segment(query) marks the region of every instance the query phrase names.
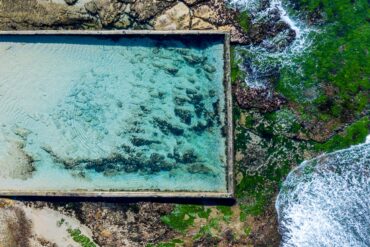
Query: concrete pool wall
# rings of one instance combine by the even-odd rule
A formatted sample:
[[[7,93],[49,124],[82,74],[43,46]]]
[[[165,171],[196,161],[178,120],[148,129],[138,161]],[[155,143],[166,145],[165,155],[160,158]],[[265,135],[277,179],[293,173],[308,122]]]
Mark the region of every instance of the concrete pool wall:
[[[117,36],[121,37],[134,36],[163,36],[164,38],[167,36],[205,36],[209,35],[218,36],[222,36],[224,40],[224,79],[225,101],[227,134],[226,139],[227,144],[226,147],[227,160],[226,169],[227,192],[200,192],[178,191],[117,191],[113,190],[105,191],[90,191],[84,190],[62,191],[22,191],[22,189],[16,190],[2,190],[0,187],[0,195],[7,196],[62,196],[85,197],[147,197],[192,198],[230,198],[234,196],[234,174],[233,161],[234,157],[233,138],[232,102],[230,74],[230,35],[228,32],[212,31],[155,31],[145,30],[135,31],[131,30],[109,31],[75,31],[53,30],[47,30],[45,31],[1,31],[0,36],[5,35],[64,35],[62,36],[73,35],[100,36]]]

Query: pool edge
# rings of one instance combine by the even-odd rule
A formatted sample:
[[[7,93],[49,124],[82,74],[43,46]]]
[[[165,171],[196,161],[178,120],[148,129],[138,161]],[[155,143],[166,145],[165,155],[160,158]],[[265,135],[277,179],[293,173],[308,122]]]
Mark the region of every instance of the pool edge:
[[[227,156],[225,172],[226,180],[226,192],[204,192],[166,191],[155,191],[151,190],[141,191],[87,191],[83,190],[67,191],[56,191],[52,190],[46,191],[24,191],[0,190],[0,196],[27,196],[72,197],[122,197],[133,198],[137,197],[148,198],[218,198],[234,198],[235,194],[234,177],[234,157],[233,134],[232,103],[232,94],[230,72],[230,32],[214,30],[170,30],[166,31],[150,30],[62,30],[22,30],[20,31],[0,31],[0,37],[3,35],[84,35],[88,36],[99,35],[160,35],[166,36],[167,35],[220,35],[224,36],[224,79],[223,79],[225,94],[226,124],[227,128],[226,145],[226,156]]]
[[[212,30],[162,30],[164,31],[156,30],[18,30],[16,31],[0,31],[0,35],[226,35],[230,33],[226,31]]]

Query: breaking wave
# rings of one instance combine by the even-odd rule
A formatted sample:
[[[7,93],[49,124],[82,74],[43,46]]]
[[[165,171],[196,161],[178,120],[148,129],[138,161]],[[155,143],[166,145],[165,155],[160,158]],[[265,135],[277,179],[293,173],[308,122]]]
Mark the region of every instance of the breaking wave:
[[[277,198],[276,206],[282,240],[281,246],[288,247],[294,247],[354,246],[370,246],[370,145],[368,136],[366,143],[328,154],[321,155],[317,158],[304,162],[289,174]]]
[[[289,4],[279,0],[272,0],[268,1],[258,0],[230,0],[229,3],[231,7],[240,11],[246,11],[251,18],[251,24],[259,24],[269,22],[282,22],[286,24],[288,28],[280,31],[271,37],[265,37],[263,41],[257,44],[252,44],[245,46],[239,46],[236,50],[236,58],[241,61],[241,69],[245,71],[247,75],[245,79],[246,84],[252,88],[265,88],[269,87],[268,77],[278,69],[285,67],[293,67],[298,72],[300,71],[299,66],[292,60],[296,57],[301,55],[306,52],[311,45],[313,41],[312,37],[318,30],[308,25],[300,19],[299,15],[290,10]],[[294,37],[292,39],[292,32]]]

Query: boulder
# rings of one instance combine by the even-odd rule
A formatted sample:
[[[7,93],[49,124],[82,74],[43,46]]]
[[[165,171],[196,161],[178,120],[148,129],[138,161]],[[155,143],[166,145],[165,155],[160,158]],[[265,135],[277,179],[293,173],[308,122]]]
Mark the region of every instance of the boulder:
[[[186,4],[191,6],[201,2],[204,0],[184,0],[184,1]]]
[[[85,6],[84,4],[85,9],[88,13],[92,15],[96,15],[98,13],[98,9],[99,10],[97,5],[95,1],[91,1],[86,3],[85,2]]]
[[[192,22],[191,29],[196,30],[203,30],[216,29],[216,26],[200,18],[194,17],[193,19],[192,17]]]
[[[190,27],[190,11],[189,9],[184,3],[180,2],[171,8],[167,10],[161,15],[155,18],[154,23],[154,28],[158,30],[166,30],[189,29]]]
[[[205,4],[203,5],[197,6],[194,10],[194,17],[196,17],[200,18],[204,20],[214,20],[218,17],[216,12],[209,6]]]
[[[271,92],[271,89],[266,88],[252,88],[242,85],[242,82],[238,82],[234,87],[233,85],[233,91],[237,102],[240,107],[244,109],[252,109],[252,108],[260,110],[262,112],[270,112],[274,111],[278,109],[283,105],[287,103],[287,100],[282,96],[274,92]]]
[[[132,4],[131,8],[132,12],[131,13],[135,18],[138,22],[143,22],[148,21],[158,16],[165,10],[169,8],[171,8],[171,6],[175,4],[175,1],[173,0],[150,1],[147,0],[137,0]]]

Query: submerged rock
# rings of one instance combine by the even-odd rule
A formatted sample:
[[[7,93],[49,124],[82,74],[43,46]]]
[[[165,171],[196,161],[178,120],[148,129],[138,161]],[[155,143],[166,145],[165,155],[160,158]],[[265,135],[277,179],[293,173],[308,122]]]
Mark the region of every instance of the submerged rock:
[[[187,101],[187,99],[179,97],[175,97],[174,100],[174,101],[177,106],[181,106],[185,104]]]
[[[147,146],[153,144],[160,144],[160,142],[159,141],[144,139],[145,138],[141,138],[134,136],[135,137],[131,138],[131,141],[134,146]]]
[[[164,67],[165,71],[172,75],[176,75],[179,70],[179,69],[175,67],[171,67],[167,66],[168,67]]]
[[[165,71],[167,73],[171,75],[176,75],[178,73],[179,69],[177,67],[165,65],[160,64],[156,63],[151,64],[153,65],[153,66]],[[141,74],[137,74],[140,76],[141,76]]]
[[[207,59],[206,57],[198,56],[191,54],[189,55],[184,55],[183,57],[186,62],[192,65],[197,64],[203,63]]]
[[[206,130],[214,125],[213,121],[210,119],[206,120],[208,121],[200,121],[196,124],[198,125],[193,126],[192,129],[194,131],[200,133]]]
[[[213,65],[209,64],[204,64],[203,68],[206,72],[211,73],[213,73],[217,71],[215,67]]]
[[[26,140],[29,134],[31,134],[31,131],[25,128],[20,128],[18,127],[14,129],[14,134],[15,134],[20,137],[24,140]]]
[[[165,120],[155,117],[154,119],[154,123],[163,133],[167,135],[170,133],[177,136],[183,135],[184,131],[181,127],[175,126]]]
[[[25,144],[22,140],[22,142],[16,140],[10,141],[6,143],[2,143],[3,140],[0,140],[0,146],[2,147],[0,151],[0,168],[1,172],[0,174],[0,178],[9,178],[20,179],[25,180],[31,177],[36,170],[35,165],[35,159],[24,150]]]
[[[185,152],[181,154],[177,146],[174,150],[173,156],[172,154],[170,154],[170,158],[174,158],[177,163],[188,164],[193,163],[197,161],[198,157],[194,150],[192,149],[184,151]]]
[[[181,120],[183,122],[188,125],[192,124],[191,123],[192,117],[192,115],[190,111],[178,108],[175,108],[174,113],[175,111],[175,115],[179,117]]]
[[[184,152],[182,156],[182,160],[181,158],[182,163],[192,163],[196,161],[198,157],[196,156],[198,155],[196,155],[194,150],[188,150]]]
[[[187,171],[190,173],[195,174],[210,174],[214,171],[212,169],[202,163],[196,163],[192,164],[187,167]]]
[[[194,104],[195,111],[195,115],[199,118],[201,118],[204,113],[206,112],[204,103],[202,102],[197,103],[199,104]]]
[[[190,89],[186,89],[186,93],[187,95],[190,99],[189,103],[194,105],[195,107],[201,103],[204,99],[204,96],[203,95],[198,93],[197,91]]]

